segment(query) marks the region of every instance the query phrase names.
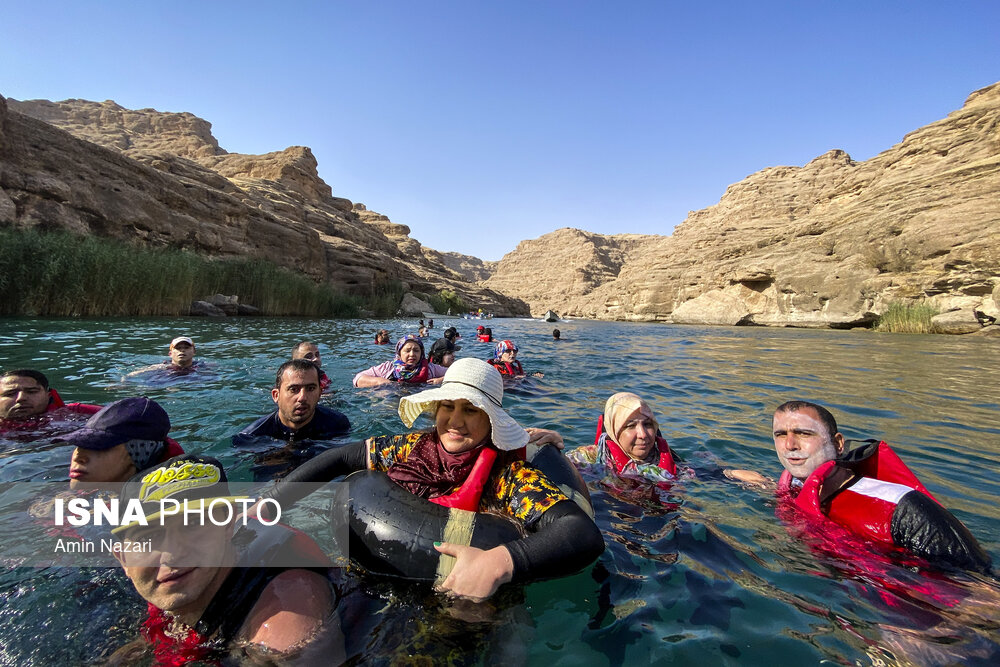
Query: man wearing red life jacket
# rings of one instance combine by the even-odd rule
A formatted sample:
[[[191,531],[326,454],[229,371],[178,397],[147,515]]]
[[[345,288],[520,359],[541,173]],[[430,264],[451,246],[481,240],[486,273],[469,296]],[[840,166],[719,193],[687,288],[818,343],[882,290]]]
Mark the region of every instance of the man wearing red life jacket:
[[[49,387],[49,380],[41,372],[29,369],[18,369],[5,372],[0,378],[0,433],[16,429],[31,429],[42,424],[42,416],[60,409],[81,414],[93,414],[99,410],[100,406],[77,403],[66,404],[55,390]]]
[[[778,484],[779,498],[789,502],[800,512],[811,519],[832,521],[869,541],[887,548],[899,548],[930,561],[983,572],[991,570],[990,558],[963,524],[937,501],[886,443],[872,441],[851,451],[845,451],[846,443],[831,412],[816,404],[802,401],[789,401],[778,407],[773,418],[773,437],[777,455],[785,469]],[[727,475],[743,481],[762,483],[766,479],[750,471],[727,471]]]

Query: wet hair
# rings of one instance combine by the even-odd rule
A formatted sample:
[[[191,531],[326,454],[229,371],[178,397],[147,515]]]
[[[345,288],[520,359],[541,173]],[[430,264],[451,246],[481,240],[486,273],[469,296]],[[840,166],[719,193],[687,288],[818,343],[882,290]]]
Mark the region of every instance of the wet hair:
[[[821,405],[806,401],[793,400],[784,403],[776,408],[775,413],[788,412],[798,412],[802,410],[811,408],[816,412],[820,420],[826,427],[828,431],[828,435],[831,439],[839,432],[837,423],[832,413]]]
[[[274,388],[280,389],[283,375],[286,370],[291,369],[304,372],[310,370],[315,370],[317,375],[317,382],[319,381],[320,375],[320,369],[314,362],[304,359],[293,359],[283,363],[277,370],[275,381]]]
[[[552,333],[553,337],[556,339],[560,338],[561,333],[559,329],[555,328]]]
[[[308,345],[317,346],[313,341],[305,340],[295,345],[292,349],[292,355],[294,355],[304,346]]]
[[[46,376],[40,372],[30,369],[17,369],[15,370],[5,371],[0,375],[0,379],[8,377],[25,377],[34,379],[47,391],[49,387],[49,382]]]

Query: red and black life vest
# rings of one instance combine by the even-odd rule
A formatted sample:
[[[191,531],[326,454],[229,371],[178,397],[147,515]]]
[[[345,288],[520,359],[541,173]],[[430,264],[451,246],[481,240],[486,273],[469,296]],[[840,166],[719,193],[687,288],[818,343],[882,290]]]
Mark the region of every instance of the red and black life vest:
[[[419,362],[420,366],[420,370],[413,376],[407,379],[397,379],[394,374],[391,374],[389,379],[399,382],[412,383],[426,383],[430,378],[429,362],[425,359],[423,359]]]
[[[805,481],[792,502],[802,512],[813,519],[827,518],[861,536],[888,546],[895,545],[891,533],[891,521],[900,500],[913,489],[936,501],[915,475],[885,442],[877,442],[852,451],[849,456],[839,460],[831,460],[818,467]],[[778,493],[791,493],[793,488],[791,475],[786,469],[778,482]]]
[[[628,464],[636,461],[623,451],[618,443],[605,433],[603,414],[598,416],[595,438],[595,445],[599,445],[602,435],[604,435],[607,448],[617,473],[621,474]],[[657,465],[672,475],[676,476],[677,472],[676,464],[668,444],[658,430],[655,445],[658,456]]]
[[[812,520],[830,520],[861,538],[888,548],[900,548],[927,560],[985,572],[990,570],[990,558],[963,524],[937,501],[914,474],[885,442],[873,440],[839,458],[822,464],[805,480],[796,495],[791,475],[786,470],[779,481],[778,492],[788,498],[797,510]]]

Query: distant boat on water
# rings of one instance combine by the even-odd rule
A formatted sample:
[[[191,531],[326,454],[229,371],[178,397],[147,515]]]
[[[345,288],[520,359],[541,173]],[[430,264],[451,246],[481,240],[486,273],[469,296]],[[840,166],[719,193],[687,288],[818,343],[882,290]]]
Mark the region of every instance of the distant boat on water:
[[[559,317],[555,311],[549,310],[545,312],[544,321],[549,322],[559,322]]]

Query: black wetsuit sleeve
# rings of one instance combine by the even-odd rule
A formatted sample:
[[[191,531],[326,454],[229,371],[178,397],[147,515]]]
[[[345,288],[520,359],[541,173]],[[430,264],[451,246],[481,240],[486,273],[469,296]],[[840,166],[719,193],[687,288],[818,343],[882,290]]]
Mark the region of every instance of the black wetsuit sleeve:
[[[913,491],[903,496],[893,514],[890,527],[892,537],[896,545],[932,562],[946,564],[983,573],[990,573],[991,560],[968,529],[949,511],[924,494],[917,491]]]
[[[534,532],[523,538],[506,544],[514,565],[513,583],[560,577],[579,571],[595,560],[605,550],[604,540],[594,521],[572,500],[564,500],[555,504],[541,516],[536,525]]]
[[[304,463],[262,493],[261,497],[274,498],[284,508],[289,507],[309,493],[309,488],[303,483],[325,483],[341,476],[367,467],[367,445],[364,440],[327,450]]]

